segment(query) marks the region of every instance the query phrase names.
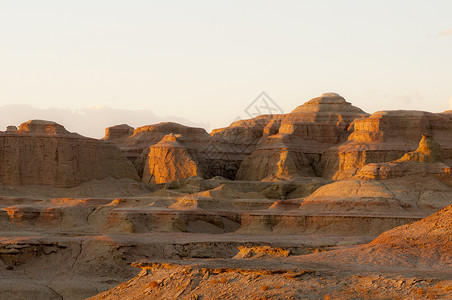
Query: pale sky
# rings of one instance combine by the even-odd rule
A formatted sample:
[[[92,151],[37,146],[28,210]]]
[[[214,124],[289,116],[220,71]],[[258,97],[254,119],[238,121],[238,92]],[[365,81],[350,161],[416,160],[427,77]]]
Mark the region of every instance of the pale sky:
[[[286,112],[325,92],[337,92],[355,105],[370,113],[386,109],[413,109],[440,112],[447,109],[452,98],[452,0],[334,1],[255,1],[237,0],[221,1],[69,0],[0,0],[0,131],[10,124],[17,125],[29,119],[51,119],[61,123],[69,130],[93,137],[102,137],[106,126],[128,123],[134,127],[169,120],[211,129],[226,126],[239,117],[245,118],[244,110],[263,90]]]

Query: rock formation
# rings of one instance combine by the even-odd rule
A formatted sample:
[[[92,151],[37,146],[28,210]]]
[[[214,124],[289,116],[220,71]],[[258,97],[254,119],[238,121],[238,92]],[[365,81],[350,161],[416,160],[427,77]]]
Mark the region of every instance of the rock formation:
[[[107,128],[104,140],[94,140],[66,131],[63,126],[47,121],[31,121],[0,133],[0,299],[82,299],[112,289],[94,298],[180,299],[247,298],[341,299],[346,298],[451,298],[450,213],[452,186],[449,164],[452,160],[452,114],[403,111],[376,113],[370,116],[335,94],[327,93],[306,103],[287,114],[262,116],[237,122],[208,134],[205,130],[172,123],[163,123],[135,128],[124,124]],[[449,205],[445,210],[423,220],[419,220]],[[133,266],[143,269],[135,279],[137,273]]]
[[[342,97],[334,93],[327,93],[311,100],[295,109],[290,113],[282,116],[278,120],[268,124],[262,139],[252,154],[244,159],[238,172],[237,178],[241,180],[261,180],[267,177],[280,176],[280,168],[275,165],[280,161],[285,161],[284,157],[291,157],[292,163],[297,167],[291,167],[292,175],[305,176],[321,176],[324,168],[321,164],[321,152],[339,143],[347,137],[347,130],[349,126],[355,119],[362,118],[368,115],[360,109],[351,105]]]
[[[180,179],[201,175],[199,167],[181,141],[181,135],[168,134],[160,142],[150,147],[148,158],[145,164],[142,181],[152,183],[162,183],[174,181]]]
[[[386,179],[398,177],[414,175],[423,176],[427,175],[436,177],[440,179],[449,181],[451,180],[450,167],[443,163],[443,152],[441,147],[429,134],[423,134],[417,150],[404,154],[400,159],[386,163],[376,163],[368,164],[361,168],[355,176],[355,178],[368,179]]]
[[[218,129],[214,129],[211,133],[212,136],[220,139],[224,144],[224,146],[236,156],[239,161],[241,161],[255,150],[262,138],[277,133],[279,126],[284,115],[261,115],[263,116],[258,116],[252,119],[240,120],[233,123],[227,127]]]
[[[381,111],[373,114],[367,118],[359,119],[353,122],[352,126],[353,131],[346,142],[326,150],[322,155],[322,159],[325,169],[324,176],[329,178],[338,179],[349,178],[356,174],[359,169],[370,163],[376,163],[393,161],[401,157],[406,153],[415,150],[422,135],[425,133],[431,136],[440,144],[444,151],[444,159],[448,164],[452,155],[452,137],[449,132],[452,132],[452,120],[448,114],[436,114],[419,111]]]
[[[203,136],[208,135],[204,129],[200,128],[189,127],[171,122],[164,122],[158,124],[139,127],[134,130],[133,128],[125,124],[120,125],[107,128],[105,131],[105,137],[102,139],[115,143],[126,155],[132,162],[136,161],[144,151],[148,151],[149,147],[157,143],[168,134],[181,134],[192,140],[198,139],[198,136]],[[141,173],[144,166],[144,159],[141,166],[141,170],[137,170]],[[147,152],[143,154],[147,156]]]
[[[452,265],[452,206],[448,206],[442,210],[426,218],[411,224],[398,227],[383,233],[369,244],[357,247],[353,249],[334,251],[320,255],[316,254],[311,255],[313,259],[323,263],[327,262],[337,264],[345,264],[349,265],[353,264],[370,265],[376,267],[380,267],[384,266],[393,268],[398,267],[421,268],[430,271],[436,269],[450,269]]]
[[[140,177],[155,171],[144,170],[146,162],[159,160],[149,157],[150,148],[157,144],[168,134],[180,134],[178,145],[184,148],[199,171],[186,173],[187,176],[195,174],[204,178],[220,176],[230,179],[265,181],[289,180],[298,177],[322,177],[334,179],[352,178],[363,167],[368,164],[394,161],[406,153],[415,150],[420,137],[424,133],[431,135],[443,148],[443,157],[446,163],[452,162],[452,138],[449,133],[452,129],[452,114],[438,114],[416,111],[381,111],[370,115],[346,102],[344,98],[334,93],[326,93],[305,103],[286,115],[264,115],[251,119],[234,122],[229,127],[213,130],[210,136],[204,129],[189,127],[174,123],[163,123],[140,127],[134,130],[128,125],[120,125],[108,128],[104,139],[115,143],[134,164]],[[169,173],[182,166],[169,165],[160,165],[160,174],[164,173],[167,166]],[[176,176],[168,175],[167,179],[180,178],[180,174]],[[150,155],[159,154],[155,146]],[[149,182],[148,176],[144,181]]]
[[[443,155],[443,151],[441,145],[436,142],[433,137],[428,134],[422,134],[422,137],[419,143],[419,145],[416,151],[407,153],[403,157],[398,160],[398,162],[409,161],[424,162],[429,163],[440,162],[444,162]]]
[[[110,143],[88,138],[66,131],[64,127],[53,122],[38,120],[33,120],[21,124],[18,130],[12,130],[0,133],[0,182],[10,185],[46,185],[60,187],[72,187],[94,179],[102,179],[108,177],[138,179],[134,168],[117,147]]]
[[[130,136],[134,133],[134,128],[126,124],[123,124],[114,126],[105,129],[105,135],[104,140],[121,142],[121,140],[125,139]]]
[[[206,178],[211,178],[217,176],[234,179],[240,163],[241,156],[237,157],[236,152],[220,138],[209,135],[204,129],[200,128],[189,127],[174,123],[168,122],[136,128],[131,135],[131,127],[124,125],[120,125],[120,127],[111,127],[106,129],[106,136],[103,138],[116,144],[134,164],[140,177],[146,182],[163,182],[164,178],[171,179],[178,179],[187,178],[179,176],[193,176],[196,174]],[[182,156],[190,157],[189,161],[197,166],[198,171],[194,172],[178,172],[174,173],[174,171],[184,167],[180,163],[175,160],[168,159],[165,164],[157,163],[161,158],[161,154],[166,151],[171,154],[180,155],[182,150],[186,153]],[[170,144],[168,135],[177,136],[177,140]],[[154,163],[159,164],[159,170],[155,169],[149,170],[144,168],[154,168]],[[158,179],[150,179],[155,172],[159,173]],[[173,145],[177,148],[171,151],[171,145]],[[186,169],[192,169],[192,166],[187,166]],[[163,152],[159,150],[160,148],[165,149]],[[156,157],[152,158],[153,155],[157,155]]]

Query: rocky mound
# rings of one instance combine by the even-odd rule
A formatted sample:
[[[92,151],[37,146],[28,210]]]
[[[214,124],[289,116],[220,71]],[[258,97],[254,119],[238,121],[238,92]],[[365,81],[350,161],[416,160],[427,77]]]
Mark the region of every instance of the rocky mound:
[[[161,183],[170,182],[179,179],[201,175],[199,167],[196,161],[194,161],[188,150],[185,148],[180,135],[169,134],[162,139],[159,143],[150,147],[148,158],[145,164],[143,176],[143,181],[151,183]]]
[[[134,132],[134,128],[126,124],[123,124],[114,126],[105,129],[105,137],[102,139],[110,141],[114,141],[118,144],[122,142],[121,140],[125,139],[132,135]]]
[[[377,181],[361,180],[357,179],[351,180],[343,180],[322,186],[313,193],[302,200],[299,210],[305,213],[337,214],[354,215],[376,215],[399,216],[411,216],[424,217],[452,203],[452,192],[449,186],[434,177],[414,176],[405,176],[392,179]]]
[[[452,266],[452,206],[448,206],[442,210],[426,218],[411,224],[397,227],[384,233],[367,245],[357,247],[352,249],[333,251],[321,254],[314,254],[306,259],[314,259],[320,262],[325,262],[345,264],[359,264],[377,266],[426,268],[430,270],[433,268],[439,268],[449,270]]]
[[[205,130],[201,128],[188,127],[183,125],[171,122],[163,122],[158,124],[139,127],[135,129],[126,124],[119,125],[107,128],[105,131],[105,136],[103,139],[111,142],[117,145],[122,150],[129,160],[133,162],[136,167],[137,171],[141,177],[143,173],[145,161],[146,161],[149,151],[149,147],[156,144],[169,134],[180,134],[191,140],[198,140],[209,136]]]
[[[443,151],[440,145],[429,135],[423,134],[417,150],[407,153],[401,158],[392,162],[386,163],[377,163],[369,164],[360,169],[355,177],[355,178],[366,179],[386,179],[411,175],[430,176],[434,176],[445,181],[450,181],[450,167],[443,163]]]
[[[234,258],[235,259],[259,258],[278,257],[286,257],[290,255],[291,254],[290,250],[286,249],[276,248],[269,246],[260,246],[252,247],[238,246],[239,252]]]
[[[430,163],[439,162],[444,162],[443,155],[443,151],[440,144],[437,143],[433,138],[433,137],[427,134],[423,134],[418,147],[415,152],[410,152],[404,155],[401,159],[397,160],[401,162],[406,161],[413,161]]]
[[[237,176],[241,180],[260,180],[270,177],[280,177],[291,178],[301,176],[321,176],[323,172],[323,167],[320,163],[321,159],[321,152],[341,142],[347,135],[347,129],[354,120],[368,115],[360,109],[351,105],[342,97],[334,93],[327,93],[298,107],[290,113],[283,116],[277,121],[268,124],[265,133],[254,151],[242,163]]]
[[[263,116],[258,116],[252,119],[240,120],[233,123],[229,126],[224,128],[214,129],[211,133],[212,136],[218,138],[225,143],[226,147],[236,155],[240,161],[241,161],[255,150],[262,138],[277,133],[282,119],[285,115],[261,115]]]
[[[323,93],[320,97],[314,98],[302,105],[294,109],[287,117],[287,119],[293,119],[297,121],[302,121],[324,123],[332,124],[337,126],[342,130],[347,130],[348,127],[355,119],[368,116],[368,114],[348,102],[341,96],[335,93]]]
[[[18,130],[11,130],[4,132],[0,132],[0,182],[9,185],[46,185],[58,187],[73,187],[90,180],[108,178],[106,177],[138,179],[135,169],[116,146],[110,143],[84,137],[77,134],[68,132],[63,126],[53,122],[38,120],[33,120],[21,124]]]
[[[353,131],[346,142],[340,145],[332,147],[324,152],[322,156],[322,161],[325,168],[324,176],[329,178],[338,179],[349,178],[356,174],[359,169],[368,164],[393,161],[398,159],[408,152],[416,150],[418,142],[421,138],[422,134],[427,134],[435,139],[441,146],[443,150],[443,158],[448,165],[452,156],[452,137],[449,132],[452,132],[452,120],[448,114],[436,114],[420,111],[381,111],[375,113],[368,117],[354,121],[351,127]]]
[[[413,274],[405,274],[397,275],[380,272],[366,272],[335,268],[327,270],[322,265],[313,263],[300,264],[290,263],[289,259],[282,257],[272,259],[220,260],[202,262],[198,260],[184,263],[143,261],[137,262],[132,265],[142,269],[139,275],[106,292],[97,295],[88,299],[122,299],[126,298],[143,299],[285,299],[450,299],[452,295],[450,276],[441,278],[430,275],[420,277]]]

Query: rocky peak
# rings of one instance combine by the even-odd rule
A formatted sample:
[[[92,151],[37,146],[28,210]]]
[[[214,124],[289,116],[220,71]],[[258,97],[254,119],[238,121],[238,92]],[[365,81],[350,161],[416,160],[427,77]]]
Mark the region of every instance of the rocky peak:
[[[442,148],[440,144],[436,142],[430,134],[422,134],[422,137],[420,141],[419,146],[415,151],[407,153],[398,161],[409,161],[430,162],[444,162],[443,156],[443,152]]]
[[[69,132],[61,125],[55,122],[43,120],[31,120],[21,124],[19,127],[19,132],[25,132],[43,134],[68,134]]]
[[[150,125],[148,125],[136,128],[134,132],[134,136],[141,134],[145,134],[152,133],[154,134],[159,133],[167,134],[172,132],[173,133],[177,133],[185,135],[203,135],[205,136],[209,134],[203,128],[191,127],[176,123],[172,122],[161,122],[161,123]]]
[[[330,93],[325,93],[323,94],[319,97],[314,98],[307,102],[307,104],[311,104],[309,105],[316,104],[343,104],[347,103],[345,99],[337,93],[329,92]]]
[[[105,137],[102,139],[108,140],[122,138],[127,137],[133,134],[134,132],[134,128],[126,124],[123,124],[114,126],[105,129]]]
[[[9,132],[17,131],[18,130],[17,126],[11,125],[9,127],[8,125],[6,131]]]
[[[320,112],[341,113],[354,113],[368,115],[363,111],[359,108],[354,106],[350,103],[346,101],[343,97],[335,93],[325,93],[318,97],[314,98],[303,104],[304,105],[299,106],[292,111],[291,114],[300,114]]]
[[[325,93],[319,97],[311,99],[311,100],[296,108],[284,118],[283,123],[302,122],[310,122],[325,123],[337,126],[341,130],[345,131],[354,120],[370,116],[366,112],[348,102],[341,96],[335,93]]]
[[[183,147],[182,145],[183,141],[183,137],[181,134],[177,134],[171,133],[164,136],[161,141],[150,147]]]

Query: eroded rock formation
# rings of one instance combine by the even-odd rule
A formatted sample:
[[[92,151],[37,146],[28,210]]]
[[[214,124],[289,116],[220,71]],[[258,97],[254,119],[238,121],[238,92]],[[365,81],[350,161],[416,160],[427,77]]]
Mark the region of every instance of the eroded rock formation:
[[[205,130],[172,123],[163,123],[134,129],[125,124],[107,128],[105,141],[88,139],[66,131],[60,124],[43,121],[28,122],[0,134],[0,179],[9,179],[0,185],[0,298],[11,299],[37,298],[50,299],[86,298],[116,286],[113,290],[97,297],[177,298],[188,299],[218,297],[218,290],[224,291],[223,298],[283,297],[304,298],[368,298],[377,295],[392,299],[401,294],[410,299],[422,294],[414,290],[421,286],[437,298],[450,299],[450,273],[450,207],[441,214],[420,222],[414,227],[406,226],[375,238],[385,231],[417,221],[451,204],[452,192],[448,163],[450,156],[450,114],[432,114],[421,112],[384,112],[369,116],[336,94],[325,94],[284,115],[263,116],[237,122],[208,134]],[[143,175],[142,182],[137,181],[136,170],[111,141],[120,147]],[[144,269],[139,276],[123,284],[136,274],[131,264]],[[405,274],[398,264],[410,269]],[[332,177],[346,179],[331,182]]]
[[[174,123],[163,123],[140,127],[132,131],[131,126],[123,125],[107,128],[105,138],[119,146],[129,159],[133,161],[140,177],[154,171],[144,170],[146,162],[159,160],[149,157],[150,148],[157,144],[168,134],[179,134],[178,150],[184,148],[197,168],[198,172],[190,172],[183,176],[196,175],[206,178],[221,176],[229,179],[267,181],[289,180],[298,177],[323,177],[331,179],[341,179],[350,178],[357,174],[358,170],[371,163],[389,162],[398,159],[408,152],[415,150],[422,134],[427,134],[436,140],[443,150],[443,157],[446,165],[452,161],[452,114],[448,113],[439,114],[417,111],[382,111],[369,115],[346,101],[340,95],[333,93],[326,93],[305,103],[287,114],[275,115],[264,115],[251,119],[234,122],[229,127],[213,130],[210,136],[204,129],[189,127]],[[167,180],[181,177],[168,174],[182,166],[169,165],[169,161],[159,167],[160,175],[168,171]],[[162,155],[154,146],[151,155]],[[150,182],[147,176],[144,182]]]
[[[160,142],[150,147],[147,160],[145,164],[143,176],[143,181],[150,183],[162,183],[169,182],[184,178],[201,175],[199,167],[197,163],[192,157],[181,139],[181,135],[168,134]]]
[[[241,155],[237,156],[237,151],[220,138],[209,135],[204,129],[191,127],[169,122],[136,128],[131,135],[131,128],[126,125],[122,125],[118,128],[114,127],[107,128],[104,139],[112,142],[116,144],[134,164],[140,177],[146,182],[150,182],[151,175],[157,172],[160,174],[156,182],[154,178],[151,181],[160,183],[165,178],[173,180],[185,178],[196,175],[199,175],[205,178],[209,178],[217,176],[234,179],[240,163]],[[162,158],[163,149],[172,155],[179,155],[183,150],[183,157],[191,157],[187,162],[196,165],[198,171],[194,172],[175,172],[175,170],[187,169],[192,169],[192,166],[184,167],[175,160],[167,159],[165,164],[157,162]],[[169,144],[168,135],[177,136],[177,141]],[[159,169],[153,169],[155,164],[159,164]],[[175,148],[171,150],[172,144]]]
[[[323,167],[321,163],[321,152],[343,141],[348,135],[347,129],[354,120],[368,115],[360,109],[353,106],[337,93],[327,93],[311,100],[295,109],[291,113],[284,115],[277,121],[267,124],[265,134],[251,155],[244,159],[238,173],[237,178],[241,180],[261,180],[267,177],[281,176],[281,168],[276,165],[281,160],[280,167],[288,156],[296,167],[292,167],[291,176],[321,176],[323,172]]]
[[[434,138],[441,146],[444,151],[444,158],[447,163],[450,162],[452,146],[452,120],[448,114],[435,114],[427,112],[417,111],[381,111],[373,114],[367,118],[359,119],[353,122],[352,127],[353,131],[346,142],[328,149],[323,153],[322,158],[325,168],[324,176],[335,179],[351,178],[359,169],[370,163],[376,163],[393,161],[398,159],[406,153],[416,149],[421,138],[422,134],[428,134]]]
[[[418,147],[415,151],[409,152],[399,159],[388,163],[378,163],[368,164],[361,168],[355,176],[356,178],[369,179],[386,179],[411,175],[424,176],[428,175],[436,177],[443,180],[450,181],[451,179],[450,167],[444,164],[443,155],[443,151],[440,145],[428,134],[423,134]]]
[[[18,130],[11,130],[4,132],[0,132],[0,182],[10,185],[46,185],[60,187],[72,187],[94,179],[102,179],[108,177],[138,179],[136,172],[131,164],[116,146],[110,143],[84,137],[77,134],[68,132],[63,126],[53,122],[38,120],[33,120],[21,124]]]

